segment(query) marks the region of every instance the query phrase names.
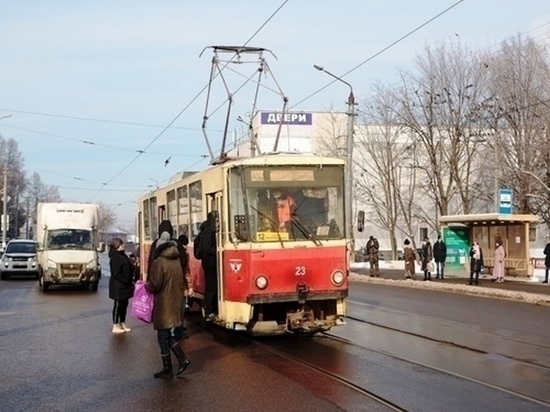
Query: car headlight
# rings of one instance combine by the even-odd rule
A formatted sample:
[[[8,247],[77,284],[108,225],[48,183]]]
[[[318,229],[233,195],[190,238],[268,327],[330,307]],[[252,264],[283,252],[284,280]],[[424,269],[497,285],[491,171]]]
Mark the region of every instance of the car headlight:
[[[268,283],[268,282],[267,278],[263,275],[259,275],[255,280],[256,287],[261,290],[263,290],[267,287]]]
[[[86,269],[90,269],[95,270],[98,268],[97,262],[94,260],[89,260],[91,261],[87,262]]]
[[[335,270],[331,275],[331,280],[333,284],[337,286],[341,286],[344,282],[345,278],[345,276],[343,272],[339,270]]]
[[[55,270],[57,268],[57,264],[53,261],[52,260],[48,260],[47,263],[47,269],[51,269]]]

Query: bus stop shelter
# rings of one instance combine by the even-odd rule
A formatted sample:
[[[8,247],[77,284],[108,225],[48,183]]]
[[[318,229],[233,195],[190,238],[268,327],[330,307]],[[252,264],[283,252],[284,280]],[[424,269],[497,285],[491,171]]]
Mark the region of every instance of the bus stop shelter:
[[[447,266],[451,271],[464,270],[469,271],[469,250],[474,240],[479,241],[483,254],[484,268],[491,273],[494,266],[494,251],[496,241],[501,239],[506,253],[505,264],[506,275],[515,276],[533,276],[533,266],[530,257],[530,226],[540,219],[535,215],[522,215],[489,213],[488,214],[448,215],[439,217],[439,222],[443,229],[443,238],[448,247]]]

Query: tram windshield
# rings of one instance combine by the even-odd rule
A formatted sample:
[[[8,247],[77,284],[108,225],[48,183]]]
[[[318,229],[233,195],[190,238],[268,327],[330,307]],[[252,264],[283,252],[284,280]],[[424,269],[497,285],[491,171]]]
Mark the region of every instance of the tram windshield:
[[[231,231],[238,240],[257,242],[280,242],[310,240],[319,245],[323,240],[343,239],[344,229],[343,168],[337,165],[309,166],[286,166],[242,167],[232,169],[230,175],[230,211]]]

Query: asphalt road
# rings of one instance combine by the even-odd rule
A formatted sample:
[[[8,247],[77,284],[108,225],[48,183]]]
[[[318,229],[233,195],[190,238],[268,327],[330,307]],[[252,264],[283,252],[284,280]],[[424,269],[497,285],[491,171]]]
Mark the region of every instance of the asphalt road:
[[[358,396],[351,387],[257,347],[219,329],[203,332],[191,325],[185,349],[192,361],[183,378],[169,381],[153,379],[152,374],[161,368],[155,333],[151,326],[132,319],[128,322],[133,329],[130,334],[112,335],[110,322],[112,303],[107,293],[108,273],[105,264],[99,293],[72,288],[53,289],[44,295],[33,280],[13,280],[0,282],[0,368],[2,375],[0,411],[121,411],[181,410],[236,411],[339,411],[385,410],[376,404]],[[344,343],[321,337],[298,342],[290,339],[276,340],[269,343],[287,354],[341,375],[358,386],[368,387],[380,395],[396,401],[406,410],[508,410],[537,411],[549,408],[528,398],[549,402],[548,388],[550,364],[549,344],[550,330],[546,325],[550,307],[454,294],[356,282],[351,282],[347,326],[332,329],[332,335],[347,339]]]
[[[282,358],[274,356],[221,330],[216,333],[205,333],[190,327],[189,338],[185,340],[185,350],[192,362],[182,378],[169,380],[153,379],[153,373],[161,369],[161,361],[155,333],[151,325],[129,318],[128,323],[133,329],[131,333],[116,335],[111,334],[111,316],[112,302],[108,297],[108,282],[103,277],[98,293],[76,288],[53,288],[46,294],[40,291],[35,280],[12,280],[0,282],[0,366],[2,381],[0,388],[0,411],[161,411],[165,412],[186,410],[209,411],[328,411],[357,410],[350,404],[353,394],[350,388],[312,371],[300,368]],[[382,410],[374,403],[361,406],[373,410]]]

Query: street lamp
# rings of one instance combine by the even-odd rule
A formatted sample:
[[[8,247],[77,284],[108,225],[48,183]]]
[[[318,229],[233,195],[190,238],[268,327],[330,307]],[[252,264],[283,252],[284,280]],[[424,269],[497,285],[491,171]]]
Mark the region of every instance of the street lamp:
[[[350,243],[351,254],[353,255],[354,251],[354,237],[353,228],[352,205],[353,163],[353,137],[354,129],[355,107],[355,101],[352,85],[339,77],[328,71],[322,66],[318,65],[314,65],[314,69],[324,72],[344,84],[350,88],[350,92],[347,103],[347,113],[348,117],[347,128],[347,139],[346,162],[345,196],[346,200],[345,219],[346,217],[346,238],[349,239]]]

